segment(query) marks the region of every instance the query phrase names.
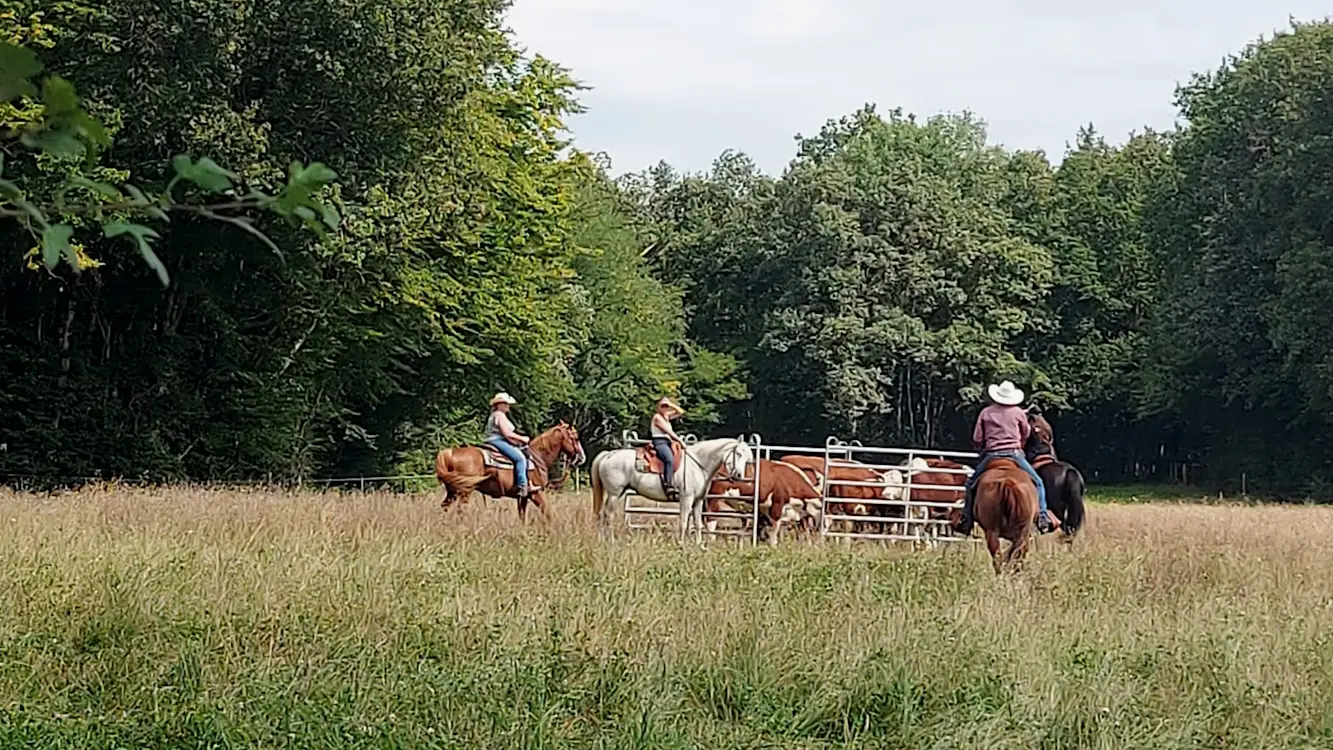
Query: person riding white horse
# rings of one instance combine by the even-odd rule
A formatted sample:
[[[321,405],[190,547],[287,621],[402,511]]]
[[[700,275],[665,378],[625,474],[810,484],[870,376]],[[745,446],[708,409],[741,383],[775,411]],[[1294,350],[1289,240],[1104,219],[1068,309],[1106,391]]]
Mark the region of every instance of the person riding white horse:
[[[692,513],[696,529],[696,537],[701,539],[703,530],[702,512],[709,489],[720,468],[726,470],[722,478],[734,481],[743,480],[745,469],[754,461],[754,452],[742,438],[719,438],[697,442],[685,447],[680,468],[673,483],[679,488],[678,500],[680,512],[680,541],[684,544]],[[601,532],[609,528],[613,506],[622,503],[631,491],[652,501],[665,502],[667,497],[658,474],[638,470],[635,447],[604,451],[596,456],[590,468],[593,509]]]
[[[653,415],[650,426],[651,443],[663,465],[661,477],[664,490],[668,499],[674,503],[678,497],[678,492],[674,484],[674,468],[673,443],[684,447],[684,442],[676,433],[670,424],[671,420],[684,414],[684,410],[668,397],[662,397],[657,404],[657,412]]]

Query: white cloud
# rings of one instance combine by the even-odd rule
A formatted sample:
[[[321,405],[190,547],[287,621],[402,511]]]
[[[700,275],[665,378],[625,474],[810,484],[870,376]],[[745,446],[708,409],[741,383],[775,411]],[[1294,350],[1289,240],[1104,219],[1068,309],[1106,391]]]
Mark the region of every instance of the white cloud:
[[[1173,91],[1193,73],[1212,69],[1251,40],[1286,26],[1289,14],[1301,19],[1321,18],[1329,11],[1315,0],[1292,0],[1280,10],[1249,0],[1128,0],[1115,4],[1076,3],[1063,0],[649,0],[517,0],[508,20],[520,44],[570,67],[575,77],[594,88],[582,97],[589,111],[570,123],[580,147],[610,152],[618,171],[640,169],[662,158],[684,169],[703,169],[725,148],[743,149],[768,171],[780,171],[794,152],[792,137],[874,100],[883,111],[896,106],[924,115],[968,109],[987,119],[993,139],[1010,147],[1043,148],[1057,158],[1080,126],[1089,122],[1116,139],[1147,125],[1166,129],[1174,122]]]

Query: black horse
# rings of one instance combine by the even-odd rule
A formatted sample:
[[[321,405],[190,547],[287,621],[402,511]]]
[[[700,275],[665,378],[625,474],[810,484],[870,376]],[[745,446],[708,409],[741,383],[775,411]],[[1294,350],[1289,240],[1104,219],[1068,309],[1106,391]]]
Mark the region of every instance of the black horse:
[[[1045,485],[1048,510],[1060,520],[1063,540],[1071,541],[1086,520],[1084,494],[1086,487],[1084,478],[1074,466],[1058,459],[1055,452],[1053,430],[1042,414],[1040,408],[1034,405],[1029,411],[1029,419],[1032,429],[1024,448],[1026,456],[1035,469]]]

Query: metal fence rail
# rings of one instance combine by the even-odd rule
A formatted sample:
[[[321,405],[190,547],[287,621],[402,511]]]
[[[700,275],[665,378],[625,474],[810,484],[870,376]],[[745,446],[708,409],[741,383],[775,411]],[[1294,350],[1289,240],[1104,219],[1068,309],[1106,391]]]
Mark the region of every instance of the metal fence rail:
[[[931,518],[931,510],[950,510],[962,507],[962,486],[919,483],[912,480],[917,473],[966,475],[972,473],[970,468],[958,469],[941,467],[916,470],[910,467],[916,458],[937,457],[947,459],[976,459],[977,453],[865,446],[856,442],[848,443],[829,436],[824,445],[825,479],[822,489],[824,507],[821,520],[821,538],[837,538],[911,542],[915,544],[932,544],[938,542],[966,542],[972,538],[954,535],[946,518]],[[884,482],[828,478],[829,467],[840,464],[868,469],[886,477]],[[896,498],[883,496],[847,498],[838,496],[836,487],[874,487],[897,491]],[[934,490],[958,493],[958,500],[951,502],[927,501],[913,498],[913,490]],[[868,509],[865,515],[835,511],[861,505]],[[901,514],[874,513],[873,508],[901,507]],[[890,481],[893,471],[900,473],[901,481]],[[899,458],[902,463],[884,463],[891,457]],[[874,457],[867,460],[857,460],[857,456]]]

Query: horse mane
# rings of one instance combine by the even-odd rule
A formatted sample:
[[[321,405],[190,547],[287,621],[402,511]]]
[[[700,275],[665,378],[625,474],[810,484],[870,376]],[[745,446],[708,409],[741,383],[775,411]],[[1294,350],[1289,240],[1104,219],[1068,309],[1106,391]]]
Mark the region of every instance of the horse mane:
[[[532,446],[543,450],[547,449],[552,441],[557,438],[557,434],[561,429],[561,425],[556,425],[539,434],[537,437],[532,439]]]

